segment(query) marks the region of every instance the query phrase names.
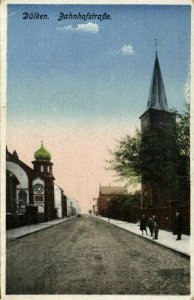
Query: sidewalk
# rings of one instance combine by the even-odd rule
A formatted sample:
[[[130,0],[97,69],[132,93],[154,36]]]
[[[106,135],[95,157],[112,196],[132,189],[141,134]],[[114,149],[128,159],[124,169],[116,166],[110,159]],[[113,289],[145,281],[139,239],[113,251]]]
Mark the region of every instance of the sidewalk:
[[[190,257],[190,236],[186,235],[182,235],[182,239],[178,241],[176,241],[176,236],[173,236],[172,233],[164,230],[159,230],[159,239],[157,240],[152,240],[151,236],[146,236],[145,231],[143,237],[144,238],[150,240],[150,241],[158,244],[168,248],[185,255]],[[6,233],[7,240],[13,240],[30,234],[44,229],[61,223],[69,220],[75,217],[70,218],[66,217],[64,218],[51,221],[34,225],[25,226],[13,229],[7,230]],[[110,224],[121,228],[125,230],[133,233],[137,235],[142,236],[142,234],[138,225],[139,224],[130,223],[118,220],[110,219],[109,220]],[[98,216],[96,217],[106,222],[108,222],[108,218],[100,217]],[[148,232],[149,234],[149,230],[148,228]]]
[[[33,225],[25,226],[12,229],[6,231],[6,237],[8,241],[10,240],[14,240],[16,239],[30,234],[44,229],[61,223],[69,220],[75,217],[66,217],[62,219],[59,219],[43,223],[41,223]]]
[[[158,244],[168,248],[185,255],[190,257],[190,236],[186,235],[182,235],[181,240],[177,241],[176,240],[176,236],[175,236],[170,232],[163,230],[159,230],[158,240],[153,240],[151,236],[150,238],[150,233],[148,227],[147,229],[148,233],[148,237],[144,231],[143,239],[144,238],[150,240],[150,241]],[[109,219],[110,224],[114,225],[132,233],[142,236],[142,232],[140,231],[140,227],[136,224],[113,219]],[[108,222],[108,218],[96,216],[102,220]]]

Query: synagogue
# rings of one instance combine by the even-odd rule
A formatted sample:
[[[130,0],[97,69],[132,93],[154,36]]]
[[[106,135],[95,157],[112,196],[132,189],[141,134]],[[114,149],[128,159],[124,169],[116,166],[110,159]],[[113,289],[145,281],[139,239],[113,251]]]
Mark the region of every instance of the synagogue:
[[[51,154],[47,151],[42,142],[41,141],[41,146],[34,154],[34,159],[32,162],[33,167],[32,168],[19,159],[17,152],[10,153],[8,149],[6,149],[6,228],[8,229],[17,227],[27,225],[50,221],[58,218],[62,218],[66,216],[68,210],[68,216],[75,215],[81,212],[77,201],[69,201],[62,188],[55,184],[55,179],[53,175],[53,164],[51,161]],[[72,210],[67,207],[71,203]]]

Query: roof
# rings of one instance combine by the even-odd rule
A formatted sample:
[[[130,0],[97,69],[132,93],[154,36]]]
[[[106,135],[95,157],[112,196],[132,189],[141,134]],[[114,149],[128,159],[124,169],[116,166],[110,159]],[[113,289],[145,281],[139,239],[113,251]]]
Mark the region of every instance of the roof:
[[[109,194],[115,195],[119,195],[124,194],[122,195],[128,194],[128,192],[125,186],[100,186],[99,191],[100,194],[107,195],[111,195]]]
[[[20,165],[22,168],[26,170],[32,175],[34,174],[34,170],[22,161],[19,158],[15,150],[14,151],[12,155],[11,151],[10,153],[7,147],[6,148],[6,161],[10,161]]]
[[[41,146],[40,149],[37,150],[34,154],[34,158],[37,160],[46,160],[50,161],[51,159],[51,155],[45,148],[43,144],[43,142],[41,142]]]
[[[152,108],[159,110],[166,111],[170,111],[170,109],[168,107],[168,105],[165,92],[162,76],[160,68],[159,59],[158,61],[157,51],[156,53],[154,68],[152,78],[147,105],[147,109]]]

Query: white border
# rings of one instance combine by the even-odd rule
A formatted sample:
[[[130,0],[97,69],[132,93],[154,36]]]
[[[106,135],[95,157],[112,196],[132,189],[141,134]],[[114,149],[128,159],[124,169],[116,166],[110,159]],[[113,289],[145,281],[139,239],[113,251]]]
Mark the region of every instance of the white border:
[[[177,299],[185,300],[188,299],[194,299],[194,280],[194,261],[193,257],[194,249],[194,240],[191,244],[191,294],[187,296],[171,296],[161,295],[157,296],[149,295],[73,295],[5,295],[5,264],[6,250],[5,219],[5,165],[6,131],[6,74],[7,69],[6,60],[7,47],[6,49],[7,23],[7,4],[55,4],[53,5],[61,4],[106,4],[115,5],[119,4],[154,5],[192,5],[191,48],[191,122],[191,146],[193,145],[194,137],[194,98],[193,94],[194,90],[194,80],[192,72],[194,69],[193,55],[194,45],[193,39],[194,31],[194,23],[193,0],[146,0],[142,1],[134,0],[102,0],[96,1],[88,0],[82,1],[84,0],[56,0],[58,1],[50,0],[1,0],[0,13],[1,11],[0,20],[0,30],[1,28],[0,43],[1,48],[0,57],[0,73],[1,77],[0,86],[0,161],[1,170],[0,175],[1,202],[0,207],[1,213],[0,217],[1,225],[1,233],[0,235],[1,241],[1,299],[23,299],[27,300],[36,299],[40,299],[77,300],[96,299],[94,300],[111,299],[117,300],[146,299],[161,299],[165,298],[166,300]],[[193,174],[194,166],[194,154],[191,150],[191,212],[194,212],[194,192],[192,187],[194,186],[194,178]],[[191,216],[191,236],[193,237],[194,220]]]

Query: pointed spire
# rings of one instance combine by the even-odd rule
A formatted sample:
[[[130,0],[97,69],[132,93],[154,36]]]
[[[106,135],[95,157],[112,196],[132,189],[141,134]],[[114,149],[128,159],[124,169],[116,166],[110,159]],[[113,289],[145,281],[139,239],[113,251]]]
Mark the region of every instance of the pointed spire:
[[[154,39],[155,45],[155,52],[157,55],[157,39],[156,38]]]
[[[158,58],[157,53],[157,48],[156,49],[155,53],[156,53],[154,68],[152,78],[150,89],[149,96],[147,104],[147,108],[153,108],[159,110],[171,111],[170,110],[168,107],[165,91],[163,81],[161,72]],[[155,40],[155,47],[157,47],[157,40],[156,42]]]

